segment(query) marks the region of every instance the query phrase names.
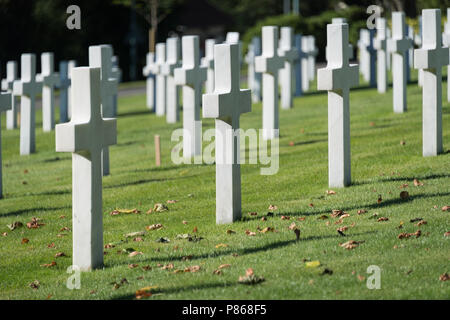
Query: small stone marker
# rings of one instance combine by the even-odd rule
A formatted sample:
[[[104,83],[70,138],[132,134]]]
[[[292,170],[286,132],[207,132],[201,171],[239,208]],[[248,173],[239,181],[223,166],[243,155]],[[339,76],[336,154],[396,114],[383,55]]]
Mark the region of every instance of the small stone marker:
[[[41,54],[41,67],[42,73],[38,75],[39,81],[41,81],[43,86],[42,91],[42,116],[43,132],[49,132],[53,130],[55,126],[54,113],[54,88],[59,85],[59,77],[58,73],[54,72],[54,54],[50,52],[46,52]]]
[[[143,69],[143,74],[146,78],[146,104],[148,109],[153,110],[154,110],[155,106],[155,75],[157,70],[157,66],[154,60],[154,54],[153,52],[149,52],[146,56],[146,64],[144,68]]]
[[[6,129],[10,130],[18,128],[17,121],[19,108],[18,101],[18,97],[11,93],[11,108],[6,111]],[[17,80],[17,61],[7,61],[7,74],[6,78],[2,80],[2,90],[12,93],[13,91],[13,84],[15,80]]]
[[[374,47],[377,51],[377,89],[379,93],[385,93],[387,90],[387,42],[386,35],[387,37],[386,30],[387,27],[386,23],[386,19],[380,17],[376,19],[377,34],[374,40]]]
[[[20,155],[28,155],[35,152],[35,103],[36,95],[42,90],[42,83],[36,81],[36,56],[33,54],[21,54],[21,79],[14,81],[13,90],[14,95],[21,96],[20,119]]]
[[[405,16],[404,12],[392,12],[392,24],[393,34],[392,39],[389,39],[388,44],[388,49],[392,54],[392,67],[393,89],[393,108],[395,113],[404,113],[407,109],[406,82],[406,57],[407,52],[411,46],[411,41],[405,37]]]
[[[111,61],[111,67],[112,65],[111,73],[111,77],[116,79],[116,80],[118,84],[122,82],[122,71],[119,65],[119,60],[118,56],[112,56]],[[118,108],[118,93],[117,90],[113,97],[113,116],[117,118]]]
[[[278,51],[280,57],[285,58],[284,68],[280,70],[281,99],[281,107],[284,109],[289,109],[293,107],[294,68],[294,62],[298,59],[299,55],[298,50],[294,47],[293,38],[293,28],[289,27],[282,27]]]
[[[305,53],[303,52],[302,43],[302,35],[300,34],[296,34],[295,37],[295,46],[299,55],[296,61],[294,66],[295,78],[295,96],[302,96],[303,92],[302,87],[302,64],[301,62],[304,57]]]
[[[278,105],[279,101],[278,92],[278,73],[280,69],[284,67],[284,58],[278,57],[278,27],[274,26],[264,26],[262,29],[262,55],[255,58],[255,71],[262,73],[262,78],[263,82],[262,86],[263,94],[263,101],[262,105],[263,113],[263,123],[262,127],[264,140],[270,140],[279,137],[279,126]]]
[[[71,118],[72,112],[72,108],[71,89],[71,85],[68,90],[68,116],[70,120]],[[71,73],[73,69],[77,66],[77,62],[74,60],[69,60],[68,65],[68,76],[70,80],[71,78]]]
[[[215,66],[215,93],[203,95],[203,117],[215,119],[216,136],[215,140],[216,174],[216,224],[231,223],[241,218],[241,186],[240,163],[240,151],[239,122],[241,113],[251,112],[251,93],[249,89],[240,89],[240,75],[239,46],[235,44],[222,44],[214,46]]]
[[[103,119],[101,113],[101,93],[100,68],[80,67],[72,70],[73,115],[70,122],[56,125],[56,152],[72,152],[72,188],[73,260],[72,264],[79,267],[81,271],[88,271],[92,269],[103,267],[103,235],[102,212],[102,150],[108,146],[116,143],[116,119]]]
[[[213,39],[206,39],[205,42],[205,55],[202,59],[201,61],[201,65],[206,68],[207,78],[206,77],[205,88],[205,92],[208,93],[212,93],[214,90],[214,46],[217,40]]]
[[[175,82],[174,71],[176,67],[177,69],[181,65],[179,53],[180,41],[178,37],[167,38],[166,49],[167,47],[167,58],[165,63],[162,67],[162,72],[166,79],[166,119],[167,123],[175,123],[179,121],[179,115],[177,87]]]
[[[10,92],[6,93],[0,93],[0,116],[2,111],[6,111],[11,109],[11,105],[12,97],[11,99],[12,94]],[[2,143],[1,134],[1,120],[0,123],[0,199],[3,198],[2,174],[2,154],[1,141]]]
[[[113,110],[113,97],[116,92],[117,94],[117,80],[111,77],[111,67],[112,47],[108,45],[89,46],[89,66],[92,67],[100,68],[101,72],[101,80],[100,84],[101,96],[101,103],[102,117],[106,118],[110,118],[114,117]],[[105,176],[110,174],[109,148],[107,145],[102,152],[102,169],[104,177]]]
[[[442,47],[441,36],[441,13],[439,9],[426,9],[422,11],[423,25],[423,30],[422,49],[415,49],[415,68],[423,70],[423,141],[423,156],[434,156],[443,152],[442,113],[442,67],[449,64],[449,47]]]
[[[329,187],[341,187],[348,186],[351,182],[350,133],[349,89],[359,83],[358,69],[358,65],[349,65],[348,34],[348,24],[329,24],[327,27],[327,45],[329,49],[328,56],[327,67],[318,70],[318,90],[328,90],[328,152],[329,174]]]
[[[156,166],[160,166],[161,164],[161,157],[160,140],[160,135],[154,135],[155,153],[155,164]]]
[[[155,62],[156,66],[155,70],[156,80],[156,116],[164,116],[166,112],[166,78],[163,72],[162,68],[166,61],[166,43],[157,43],[155,49],[156,53]]]
[[[60,117],[59,122],[64,123],[69,121],[68,110],[68,93],[70,88],[71,82],[68,75],[68,61],[61,61],[59,65],[59,71],[60,79],[58,88],[59,88],[60,111]]]
[[[189,158],[201,154],[202,126],[200,118],[200,103],[203,83],[206,79],[206,68],[199,65],[199,36],[183,36],[182,41],[182,67],[175,69],[175,80],[177,85],[182,85],[183,105],[183,156]]]

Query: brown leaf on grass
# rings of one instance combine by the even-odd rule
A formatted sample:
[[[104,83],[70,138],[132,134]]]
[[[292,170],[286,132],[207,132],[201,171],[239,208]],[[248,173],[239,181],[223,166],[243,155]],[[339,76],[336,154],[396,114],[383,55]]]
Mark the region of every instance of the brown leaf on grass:
[[[383,196],[379,195],[377,201],[377,202],[379,205],[382,201],[382,197]]]
[[[139,266],[137,265],[139,264],[128,264],[128,268],[133,269]]]
[[[142,255],[143,253],[138,251],[134,251],[128,254],[130,255],[127,256],[131,257],[134,257],[138,255]]]
[[[231,264],[222,264],[217,268],[218,270],[231,267]]]
[[[5,237],[9,234],[7,232],[3,232],[2,235],[4,237]]]
[[[35,229],[40,228],[40,227],[45,225],[46,224],[40,223],[39,222],[41,219],[34,217],[33,217],[31,221],[26,224],[29,229]]]
[[[332,190],[326,190],[326,194],[328,195],[332,195],[336,194],[336,192]]]
[[[143,266],[142,269],[142,270],[147,271],[153,270],[152,269],[152,267],[148,265],[147,266]]]
[[[348,230],[348,227],[346,226],[345,226],[338,228],[337,231],[340,232],[344,232]]]
[[[230,229],[229,229],[225,232],[228,234],[232,234],[236,233],[236,232]]]
[[[240,276],[238,282],[242,284],[246,284],[251,285],[259,283],[264,281],[265,280],[264,278],[260,276],[256,276],[252,268],[248,268],[246,271],[246,272],[245,276]]]
[[[296,236],[296,240],[298,241],[300,237],[300,233],[301,233],[300,229],[297,229],[297,228],[293,230]]]
[[[274,228],[272,227],[266,227],[259,232],[261,233],[274,232]]]
[[[145,227],[147,231],[148,230],[157,230],[163,228],[163,225],[158,223],[159,224],[155,224],[148,226]]]
[[[66,216],[63,215],[59,216],[59,219],[64,219],[65,217]]]
[[[288,227],[289,230],[293,230],[297,227],[296,226],[295,222],[292,222]]]
[[[409,198],[409,193],[407,191],[404,191],[400,192],[400,198],[403,200],[405,200]]]
[[[403,140],[401,140],[400,143],[400,145],[404,145],[407,143]]]
[[[403,184],[398,188],[403,189],[401,188],[406,188],[410,185],[407,184]]]
[[[365,277],[361,275],[358,275],[357,277],[360,282],[364,281],[365,279]]]
[[[167,200],[167,204],[173,204],[179,202],[176,200]]]
[[[21,242],[22,244],[26,244],[29,243],[29,239],[27,238],[23,238]]]
[[[167,209],[169,208],[165,205],[161,203],[156,203],[153,208],[153,212],[161,212],[169,210]]]
[[[290,141],[289,144],[289,146],[293,146],[296,144],[292,141]]]
[[[141,242],[145,240],[141,237],[137,237],[132,240],[136,242]]]
[[[255,236],[256,234],[256,233],[249,230],[246,230],[245,233],[249,236]]]
[[[411,237],[414,236],[417,238],[421,236],[421,230],[418,230],[414,233],[402,233],[398,235],[398,239],[406,239]]]
[[[7,225],[7,226],[11,231],[15,230],[15,229],[23,226],[23,223],[19,221],[16,221],[11,224]]]
[[[140,289],[135,292],[135,295],[136,299],[141,300],[139,299],[147,298],[152,296],[152,290],[155,290],[159,288],[156,286],[149,286]]]
[[[368,210],[362,209],[361,209],[357,211],[357,214],[360,215],[368,212],[366,211]]]
[[[443,273],[445,274],[440,275],[439,280],[442,281],[446,281],[450,280],[450,275],[447,273]]]
[[[184,220],[181,222],[186,225],[187,223],[188,225],[188,222]]]
[[[174,268],[174,267],[173,263],[168,263],[170,264],[163,265],[161,268],[161,270],[170,270]]]
[[[419,226],[427,224],[427,221],[423,220],[419,221],[416,225],[417,226]]]
[[[442,209],[442,211],[450,211],[450,206],[443,206]]]
[[[419,217],[417,218],[410,219],[411,224],[412,223],[420,221],[424,220],[422,219],[424,218]]]
[[[198,231],[198,229],[196,225],[193,229],[193,233],[197,233]]]
[[[184,271],[185,272],[197,272],[202,268],[198,265],[193,265],[195,266],[190,266],[185,268]]]
[[[66,257],[65,253],[63,252],[59,252],[55,254],[55,258],[62,257]]]
[[[248,215],[251,216],[257,216],[257,212],[249,212]]]
[[[296,220],[301,221],[305,221],[306,218],[304,217],[300,217]]]
[[[279,208],[275,205],[271,205],[273,204],[269,205],[268,210],[271,211],[275,211]]]
[[[183,261],[187,261],[192,259],[193,256],[191,255],[187,255],[189,256],[183,256],[181,260]]]
[[[28,285],[33,289],[39,289],[40,283],[38,280],[35,280]]]
[[[46,246],[49,248],[53,248],[56,246],[54,245],[56,244],[52,243]]]
[[[322,215],[317,218],[318,219],[324,220],[329,218],[328,217],[327,215],[326,215]]]
[[[214,269],[213,274],[220,275],[222,274],[222,271],[220,270],[215,270]]]
[[[261,220],[262,221],[267,221],[267,218],[266,217],[262,217]]]
[[[46,264],[41,265],[41,267],[45,267],[49,268],[57,265],[55,261],[50,262],[52,263]]]
[[[380,222],[386,221],[390,220],[386,217],[381,217],[377,219],[377,222]]]
[[[334,217],[339,217],[345,214],[346,213],[342,210],[338,210],[334,209],[332,211],[331,217],[336,218]]]
[[[216,245],[215,248],[221,248],[224,247],[222,248],[228,247],[228,245],[223,243],[220,243]]]
[[[67,227],[64,227],[59,230],[60,232],[65,231],[69,231],[71,230]]]
[[[281,220],[289,220],[290,218],[291,217],[287,216],[282,215],[281,218]]]
[[[421,182],[417,179],[414,179],[413,184],[414,182],[414,186],[422,186],[425,184]]]
[[[359,244],[363,243],[365,241],[359,241],[351,240],[344,243],[341,243],[338,245],[348,250],[354,249],[355,248],[359,246]]]
[[[445,238],[446,237],[449,237],[450,235],[450,231],[448,231],[444,233]]]
[[[111,244],[107,244],[103,247],[106,249],[110,249],[115,247],[115,245]]]

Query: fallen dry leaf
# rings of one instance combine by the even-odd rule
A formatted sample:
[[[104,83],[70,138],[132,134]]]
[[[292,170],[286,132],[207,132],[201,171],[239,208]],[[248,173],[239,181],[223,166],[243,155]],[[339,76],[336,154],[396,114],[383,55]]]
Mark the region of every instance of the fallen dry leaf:
[[[336,209],[332,210],[331,218],[332,217],[339,217],[345,214],[345,212],[341,210],[337,210]]]
[[[46,264],[41,265],[41,267],[48,267],[46,268],[52,267],[57,265],[55,261],[50,262],[52,263]]]
[[[272,227],[266,227],[260,231],[261,233],[274,232],[274,228]]]
[[[190,266],[185,268],[184,271],[185,272],[197,272],[202,268],[198,265],[194,265],[196,266]]]
[[[26,244],[29,243],[29,239],[27,238],[23,238],[21,242],[22,244]]]
[[[296,220],[301,221],[305,221],[306,218],[304,217],[300,217]]]
[[[228,245],[223,243],[220,243],[216,245],[215,248],[221,248],[228,247]]]
[[[167,200],[167,204],[173,204],[179,201],[175,200]]]
[[[29,229],[35,229],[39,228],[44,225],[46,224],[40,223],[39,224],[40,219],[35,217],[33,217],[31,221],[26,224]]]
[[[416,226],[420,226],[428,223],[426,222],[428,221],[422,220],[420,221],[416,224]]]
[[[66,256],[64,252],[59,252],[55,254],[55,258],[61,257],[65,257]]]
[[[222,271],[217,269],[218,270],[214,270],[213,273],[213,274],[220,275],[222,274]]]
[[[145,240],[141,237],[137,237],[132,240],[136,242],[141,242]]]
[[[196,225],[193,229],[193,233],[197,233],[198,231],[198,229]]]
[[[358,275],[357,277],[360,282],[361,280],[361,282],[365,280],[365,277],[361,275]]]
[[[407,143],[403,140],[401,140],[400,143],[400,145],[404,145]]]
[[[169,208],[165,205],[161,203],[156,203],[153,208],[153,211],[156,212],[161,212],[169,210],[167,209]]]
[[[133,269],[139,266],[137,265],[139,264],[130,264],[129,263],[128,268]]]
[[[236,233],[236,232],[230,229],[229,229],[225,232],[228,234],[232,234]]]
[[[249,212],[248,215],[251,216],[257,216],[257,212]]]
[[[245,233],[249,236],[254,236],[257,234],[254,232],[252,232],[248,230],[246,230]]]
[[[439,280],[442,281],[446,281],[450,280],[450,275],[447,273],[443,273],[445,274],[440,275]]]
[[[332,195],[336,194],[336,192],[332,190],[326,190],[326,194],[328,195]]]
[[[152,290],[156,290],[159,288],[156,286],[149,286],[140,289],[135,292],[135,295],[136,299],[148,298],[148,297],[152,296]]]
[[[382,201],[382,197],[383,196],[379,195],[377,201],[377,202],[379,205]]]
[[[231,267],[231,264],[222,264],[217,268],[218,270]]]
[[[421,236],[421,230],[418,230],[414,233],[402,233],[398,235],[398,239],[404,239],[409,238],[413,236],[417,236],[415,237],[417,238]]]
[[[5,237],[9,234],[7,232],[3,232],[2,235],[4,237]]]
[[[329,218],[328,217],[327,215],[326,215],[322,215],[317,218],[318,219],[324,220]]]
[[[381,217],[377,219],[377,222],[380,222],[386,221],[390,220],[386,217]]]
[[[245,276],[240,276],[238,282],[242,284],[252,285],[255,284],[262,282],[265,280],[264,278],[260,276],[256,276],[252,268],[248,268],[246,271],[246,272]]]
[[[295,222],[292,222],[288,227],[289,230],[293,230],[297,227],[296,226]]]
[[[344,232],[348,230],[348,227],[346,226],[345,226],[338,228],[337,231],[340,232]]]
[[[320,266],[321,265],[320,261],[316,260],[313,261],[305,262],[305,267],[310,268],[316,268]]]
[[[444,233],[445,238],[446,237],[450,236],[450,231],[448,231]]]
[[[11,224],[7,225],[7,226],[11,231],[15,230],[15,229],[23,226],[23,223],[19,221],[16,221]]]
[[[40,285],[40,282],[37,280],[35,280],[28,285],[33,289],[38,289]]]
[[[127,256],[132,257],[139,255],[142,255],[143,253],[138,251],[134,251],[130,253],[128,253],[130,254]]]
[[[174,268],[174,267],[173,263],[168,263],[170,264],[163,265],[161,268],[161,270],[170,270]]]
[[[55,244],[53,243],[50,244],[46,247],[50,248],[54,248],[55,246]]]
[[[266,217],[262,217],[261,220],[262,221],[267,221],[267,218]]]
[[[187,223],[188,225],[188,222],[184,220],[181,222],[186,225]]]
[[[67,227],[64,227],[59,230],[60,232],[65,231],[69,231],[71,230]]]
[[[359,244],[363,243],[365,241],[359,241],[351,240],[344,243],[338,245],[348,250],[354,249],[355,248],[359,246]]]
[[[442,209],[442,211],[450,211],[450,206],[443,206]]]
[[[113,215],[118,215],[123,213],[124,214],[137,214],[141,212],[136,208],[132,208],[134,209],[116,209],[111,212],[110,211],[110,215],[115,216]]]
[[[163,228],[163,225],[158,223],[159,224],[155,224],[148,226],[145,227],[147,231],[148,230],[157,230]]]
[[[414,186],[422,186],[425,184],[416,179],[413,180]]]
[[[287,216],[282,215],[281,218],[281,220],[289,220],[290,218],[291,217]]]
[[[368,212],[366,211],[368,210],[362,209],[361,209],[357,211],[357,214],[360,215]]]
[[[273,204],[269,205],[268,210],[273,211],[275,211],[279,208],[275,205],[271,205]]]

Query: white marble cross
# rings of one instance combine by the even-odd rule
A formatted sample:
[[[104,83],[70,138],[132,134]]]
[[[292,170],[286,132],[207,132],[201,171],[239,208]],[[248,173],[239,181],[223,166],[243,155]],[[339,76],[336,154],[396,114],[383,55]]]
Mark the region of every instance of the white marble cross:
[[[450,47],[450,8],[447,8],[447,20],[444,26],[444,32],[442,36],[443,38],[443,42],[444,46]],[[450,102],[450,65],[448,65],[447,70],[447,101]]]
[[[377,51],[377,89],[379,93],[385,93],[387,90],[387,86],[388,82],[387,77],[387,41],[386,36],[387,38],[386,27],[387,29],[386,19],[380,17],[376,19],[376,26],[377,32],[376,37],[374,40],[374,47]]]
[[[146,56],[146,64],[143,69],[143,74],[146,78],[146,104],[148,109],[153,110],[154,110],[155,106],[155,75],[157,71],[157,66],[154,59],[154,53],[152,52],[148,52]]]
[[[183,85],[183,90],[183,157],[188,158],[201,154],[202,126],[200,118],[200,106],[203,82],[206,80],[206,67],[200,66],[199,51],[199,36],[183,36],[182,41],[182,67],[175,69],[175,80],[177,85]]]
[[[301,75],[302,91],[304,92],[309,90],[310,77],[309,76],[309,57],[310,51],[309,47],[310,43],[308,39],[308,36],[302,36],[301,39],[302,54],[301,57]]]
[[[215,140],[216,174],[216,224],[232,223],[241,218],[241,190],[239,129],[240,115],[251,111],[251,91],[247,89],[240,89],[240,77],[239,44],[221,44],[214,47],[215,65],[215,89],[213,93],[203,95],[203,118],[215,118],[216,134]]]
[[[213,39],[206,39],[205,42],[205,55],[202,59],[201,62],[202,66],[206,68],[207,72],[207,76],[205,84],[205,92],[208,93],[212,93],[214,90],[214,46],[217,40]]]
[[[410,40],[405,37],[405,16],[404,12],[392,12],[392,39],[388,39],[388,49],[392,54],[392,67],[393,89],[393,108],[395,113],[404,113],[407,109],[407,105],[406,86],[407,82],[406,69],[407,68],[406,61],[406,54],[412,44]]]
[[[18,97],[11,93],[11,108],[6,111],[6,129],[11,130],[17,128],[17,121],[19,108],[18,103]],[[1,82],[2,90],[12,93],[13,89],[13,84],[15,80],[17,80],[17,61],[7,61],[7,75],[5,79],[2,79],[2,84]]]
[[[270,140],[279,137],[279,125],[278,106],[279,102],[278,91],[278,73],[280,69],[284,67],[284,58],[278,56],[278,27],[274,26],[264,26],[262,29],[262,55],[255,58],[255,71],[262,73],[262,79],[263,103],[262,101],[263,120],[262,127],[264,140]]]
[[[373,42],[374,30],[362,29],[360,31],[360,38],[358,42],[358,46],[360,51],[360,60],[361,72],[363,76],[365,81],[369,83],[372,87],[376,85],[375,66],[376,53],[373,46]]]
[[[54,113],[54,88],[59,85],[59,74],[56,72],[54,72],[54,57],[53,53],[49,52],[45,52],[41,54],[41,73],[36,76],[43,85],[42,92],[42,116],[43,132],[49,132],[53,130],[55,126]]]
[[[239,32],[227,32],[226,37],[225,43],[232,44],[238,44],[239,46],[239,56],[240,66],[242,63],[242,43],[240,40],[240,36]]]
[[[423,95],[422,99],[423,107],[423,156],[434,156],[443,152],[442,113],[442,67],[449,64],[449,47],[442,47],[441,36],[441,13],[439,9],[426,9],[422,11],[423,27],[422,33],[423,37],[422,42],[422,49],[415,49],[415,69],[423,69]]]
[[[174,70],[181,66],[180,56],[179,55],[180,39],[177,37],[172,37],[167,39],[166,43],[167,53],[166,63],[162,65],[162,72],[166,79],[166,119],[167,123],[175,123],[179,121],[179,115],[177,87],[175,81]]]
[[[391,54],[387,45],[387,69],[390,71],[391,70],[392,58]],[[387,43],[388,45],[389,39],[393,38],[392,37],[392,32],[390,27],[388,25],[386,30],[387,38]]]
[[[11,96],[13,95],[10,92],[6,93],[0,93],[0,116],[2,111],[6,111],[11,109],[11,103],[12,99]],[[1,145],[2,141],[1,136],[1,120],[0,123],[0,199],[3,198],[2,174],[2,150]]]
[[[156,115],[161,116],[165,115],[166,111],[166,78],[163,72],[162,68],[166,61],[166,43],[157,43],[155,49],[156,54],[155,59],[155,64],[156,64],[155,68],[156,82],[155,80],[156,88]]]
[[[248,52],[245,58],[245,60],[248,66],[248,87],[250,88],[252,95],[252,100],[254,104],[261,101],[261,73],[256,73],[255,68],[255,57],[261,54],[261,39],[258,37],[253,37],[251,41],[248,46]]]
[[[68,92],[70,88],[71,81],[68,75],[68,61],[61,61],[59,65],[59,71],[60,79],[58,88],[59,88],[60,113],[59,123],[63,123],[69,121],[68,110]]]
[[[80,67],[72,70],[72,87],[74,112],[70,122],[56,125],[56,152],[72,152],[72,205],[73,265],[78,266],[82,272],[103,266],[103,239],[102,208],[102,161],[101,154],[103,149],[116,143],[116,119],[103,119],[101,113],[101,91],[100,68]]]
[[[119,60],[118,56],[113,55],[111,59],[111,77],[116,79],[118,84],[122,82],[122,71],[119,65]],[[117,90],[113,97],[113,116],[117,118],[118,108],[118,95]]]
[[[315,73],[316,57],[318,54],[318,50],[316,46],[315,45],[315,37],[311,35],[306,37],[309,44],[308,47],[309,48],[308,53],[308,76],[310,81],[314,81],[315,77]]]
[[[359,83],[358,65],[349,65],[348,34],[348,24],[329,24],[327,27],[327,36],[328,56],[327,67],[318,70],[318,90],[328,90],[328,153],[329,175],[329,187],[341,187],[348,186],[351,182],[350,134],[349,89]]]
[[[302,61],[304,57],[305,53],[303,50],[304,50],[302,46],[302,35],[300,34],[296,34],[295,37],[295,46],[299,55],[297,60],[296,60],[294,68],[295,68],[295,96],[302,96],[303,92],[302,85]]]
[[[111,78],[111,67],[112,47],[108,45],[89,46],[89,66],[92,67],[100,68],[101,72],[101,80],[100,84],[101,96],[101,104],[102,116],[106,118],[110,118],[114,117],[113,110],[113,97],[117,92],[117,79]],[[107,145],[102,152],[102,168],[104,177],[105,176],[110,174],[109,147]]]
[[[35,54],[21,54],[21,79],[14,81],[13,90],[14,95],[21,96],[20,119],[20,155],[28,155],[35,152],[35,103],[36,95],[42,90],[42,83],[36,80],[36,58]]]
[[[299,54],[295,46],[294,47],[293,29],[292,27],[282,27],[280,31],[280,38],[278,52],[279,56],[285,59],[284,68],[280,70],[281,101],[281,107],[284,109],[289,109],[293,107],[293,100],[294,78],[294,62],[299,58]]]
[[[346,18],[340,17],[334,17],[336,18],[332,18],[332,22],[330,23],[335,24],[348,23]],[[349,45],[349,60],[353,60],[354,58],[354,53],[353,46],[350,42]],[[326,53],[327,55],[327,52]]]
[[[69,86],[68,93],[68,118],[71,119],[72,111],[71,86]],[[68,74],[69,80],[71,79],[71,75],[72,71],[77,65],[77,64],[76,60],[69,60],[68,65]]]

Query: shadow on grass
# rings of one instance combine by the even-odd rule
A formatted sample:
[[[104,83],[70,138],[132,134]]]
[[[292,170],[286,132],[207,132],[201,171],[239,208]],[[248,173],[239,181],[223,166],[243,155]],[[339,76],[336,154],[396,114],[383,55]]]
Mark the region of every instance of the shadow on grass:
[[[64,206],[62,207],[41,207],[22,209],[13,211],[5,213],[0,213],[0,218],[3,218],[12,216],[16,216],[20,215],[25,214],[36,211],[53,211],[67,209],[71,208],[71,206]]]
[[[365,180],[352,182],[352,185],[359,185],[370,184],[380,182],[404,182],[406,181],[412,183],[414,179],[418,179],[419,181],[426,180],[430,180],[444,178],[449,178],[450,174],[443,173],[445,174],[436,174],[420,175],[412,177],[405,176],[389,177],[388,177],[377,179],[373,181]]]
[[[329,140],[327,139],[318,139],[316,140],[311,140],[299,142],[296,142],[295,141],[294,146],[307,145],[317,143],[326,142]]]
[[[168,288],[160,289],[154,294],[168,294],[184,292],[188,292],[198,290],[208,289],[223,288],[236,286],[240,284],[235,281],[231,282],[217,282],[207,283],[195,285],[186,285]],[[117,296],[112,299],[123,300],[135,299],[135,294],[126,294],[124,295]]]
[[[346,211],[361,209],[378,209],[395,205],[404,204],[412,201],[416,199],[426,198],[433,197],[445,197],[450,196],[450,192],[443,192],[441,193],[425,194],[411,195],[406,199],[396,198],[394,199],[384,200],[380,203],[363,204],[350,206],[346,207],[336,207],[335,209]],[[332,209],[327,209],[325,210],[315,211],[293,212],[285,212],[277,213],[274,215],[297,216],[312,216],[322,214],[331,213]]]
[[[150,110],[141,110],[139,111],[135,111],[123,113],[119,113],[118,116],[119,117],[123,117],[136,116],[146,114],[150,115],[155,113]]]

